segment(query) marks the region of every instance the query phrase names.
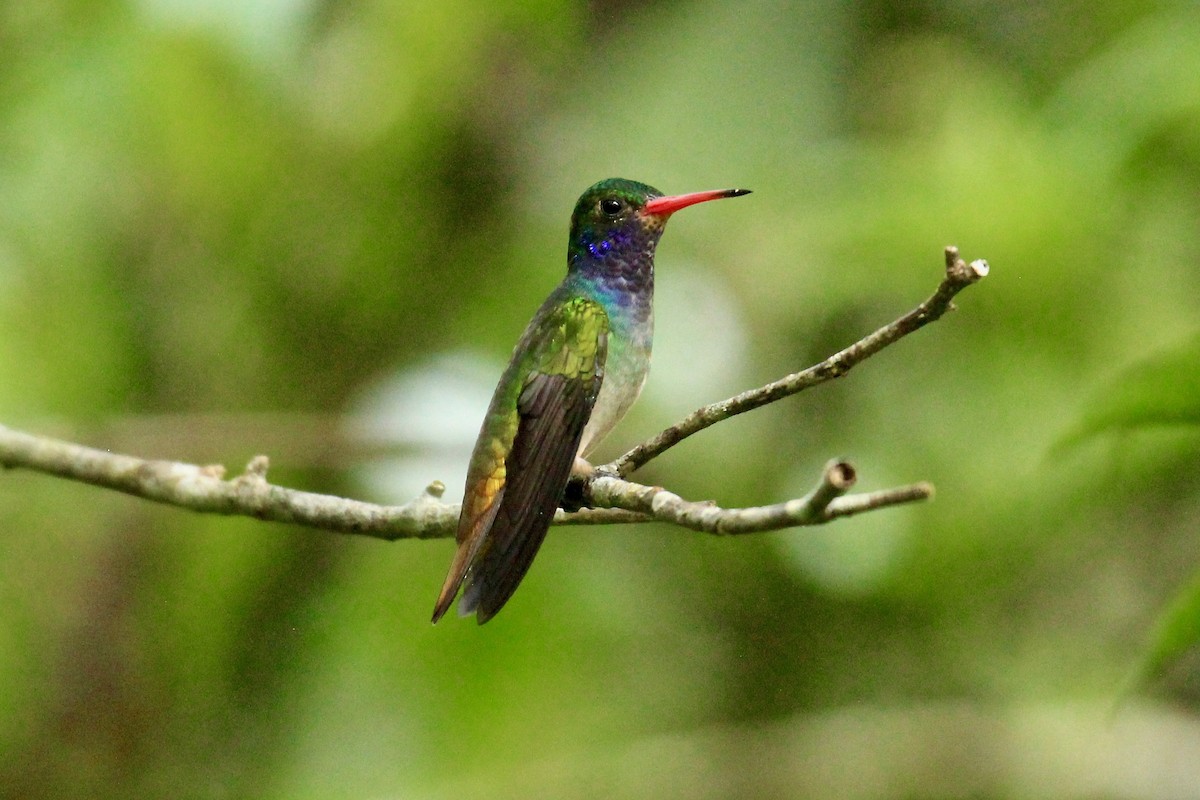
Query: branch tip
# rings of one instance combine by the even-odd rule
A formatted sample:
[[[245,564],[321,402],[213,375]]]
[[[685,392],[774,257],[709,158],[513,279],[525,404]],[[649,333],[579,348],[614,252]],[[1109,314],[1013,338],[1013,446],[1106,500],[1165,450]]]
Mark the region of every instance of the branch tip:
[[[824,479],[834,487],[842,491],[846,491],[854,485],[857,479],[856,470],[849,461],[835,459],[827,463],[825,468]]]

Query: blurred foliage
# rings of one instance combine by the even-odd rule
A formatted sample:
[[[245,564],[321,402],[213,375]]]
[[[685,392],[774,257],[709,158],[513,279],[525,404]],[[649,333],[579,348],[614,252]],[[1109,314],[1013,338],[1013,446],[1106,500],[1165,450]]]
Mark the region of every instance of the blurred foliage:
[[[1158,623],[1152,637],[1152,645],[1142,663],[1136,677],[1142,682],[1160,677],[1194,647],[1200,639],[1200,572],[1170,605]]]
[[[732,542],[657,527],[556,532],[511,605],[490,625],[426,622],[452,550],[450,542],[381,543],[183,513],[18,471],[0,475],[0,687],[0,795],[26,798],[135,797],[1185,797],[1200,783],[1200,668],[1194,654],[1195,591],[1158,619],[1200,565],[1200,485],[1196,437],[1182,430],[1096,435],[1182,403],[1193,411],[1200,269],[1200,14],[1192,3],[763,2],[622,2],[54,0],[0,3],[0,423],[148,456],[230,464],[270,452],[276,481],[395,502],[436,477],[455,487],[482,404],[525,320],[562,273],[567,215],[579,191],[603,176],[628,176],[673,192],[738,185],[756,194],[679,215],[659,248],[656,364],[643,400],[599,455],[610,455],[696,406],[805,366],[910,308],[936,286],[946,243],[992,263],[992,276],[962,296],[959,311],[834,383],[693,438],[638,476],[731,507],[802,494],[831,455],[853,458],[866,489],[926,478],[939,487],[936,503]],[[1157,676],[1105,723],[1125,674],[1149,657]],[[1091,434],[1066,451],[1053,446],[1078,431]]]
[[[1077,444],[1082,440],[1106,432],[1126,432],[1162,426],[1200,427],[1200,341],[1200,337],[1157,353],[1134,365],[1118,378],[1102,388],[1088,405],[1076,430],[1065,439],[1064,444]]]
[[[1101,435],[1118,434],[1127,436],[1146,431],[1162,430],[1183,435],[1193,445],[1184,449],[1194,454],[1200,449],[1200,353],[1200,339],[1194,339],[1154,354],[1131,367],[1095,395],[1076,428],[1060,442],[1059,449],[1064,451]],[[1199,568],[1190,583],[1169,606],[1155,627],[1149,648],[1136,674],[1141,682],[1157,678],[1200,643],[1200,572]]]

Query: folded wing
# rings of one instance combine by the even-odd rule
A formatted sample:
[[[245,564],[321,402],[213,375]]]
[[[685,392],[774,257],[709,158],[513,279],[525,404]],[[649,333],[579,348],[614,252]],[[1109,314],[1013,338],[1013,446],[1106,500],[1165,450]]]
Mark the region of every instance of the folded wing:
[[[459,548],[435,610],[434,621],[443,614],[464,581],[467,587],[460,603],[460,614],[476,613],[479,624],[487,621],[508,601],[526,573],[544,539],[570,475],[583,431],[602,385],[609,319],[597,302],[579,296],[556,303],[548,302],[530,325],[513,360],[517,371],[501,380],[489,411],[489,419],[515,414],[515,429],[510,448],[485,425],[472,457],[458,533]],[[505,412],[506,396],[511,396],[513,379],[519,380],[514,412]]]

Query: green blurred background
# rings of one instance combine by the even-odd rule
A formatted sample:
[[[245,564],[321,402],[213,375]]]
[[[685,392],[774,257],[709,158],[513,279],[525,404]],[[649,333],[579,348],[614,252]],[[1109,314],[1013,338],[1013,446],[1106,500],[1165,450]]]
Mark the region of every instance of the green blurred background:
[[[1183,645],[1130,691],[1126,679],[1162,645],[1162,614],[1200,565],[1200,435],[1194,425],[1105,433],[1059,448],[1136,364],[1183,348],[1176,375],[1195,384],[1200,278],[1200,21],[1195,3],[765,2],[465,2],[461,0],[49,0],[0,3],[0,424],[146,456],[230,466],[267,452],[277,483],[393,504],[439,478],[458,493],[468,449],[493,383],[525,321],[563,272],[568,212],[579,193],[600,177],[629,176],[671,193],[743,185],[754,195],[678,215],[659,249],[656,363],[641,403],[597,455],[612,456],[695,407],[808,365],[912,307],[937,285],[945,244],[990,261],[993,275],[961,296],[958,311],[833,383],[703,433],[641,471],[639,479],[730,506],[775,502],[805,492],[829,457],[852,458],[866,490],[928,478],[937,501],[809,529],[724,540],[660,526],[555,530],[515,599],[493,623],[427,622],[453,548],[451,542],[380,542],[174,510],[19,470],[0,474],[0,793],[5,797],[389,798],[446,797],[1200,798],[1200,660]]]

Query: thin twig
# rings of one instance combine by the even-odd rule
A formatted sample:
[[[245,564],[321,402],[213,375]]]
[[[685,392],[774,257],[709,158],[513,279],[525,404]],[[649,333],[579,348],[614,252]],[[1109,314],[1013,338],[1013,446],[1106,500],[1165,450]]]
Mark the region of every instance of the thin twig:
[[[680,421],[606,465],[599,470],[625,478],[645,464],[688,437],[727,418],[758,408],[846,374],[853,367],[888,346],[939,318],[952,307],[952,299],[962,290],[986,276],[989,269],[987,262],[981,259],[967,264],[960,258],[958,248],[951,246],[945,249],[946,274],[943,280],[931,296],[910,312],[818,364],[763,386],[698,409]]]
[[[774,505],[725,510],[709,502],[688,501],[660,487],[648,487],[611,476],[597,477],[590,482],[589,496],[595,504],[643,512],[658,521],[671,523],[697,531],[721,535],[735,535],[826,523],[833,519],[880,508],[923,500],[933,496],[933,487],[925,482],[866,494],[844,495],[856,481],[853,467],[845,461],[831,461],[826,466],[816,487],[807,496]]]

